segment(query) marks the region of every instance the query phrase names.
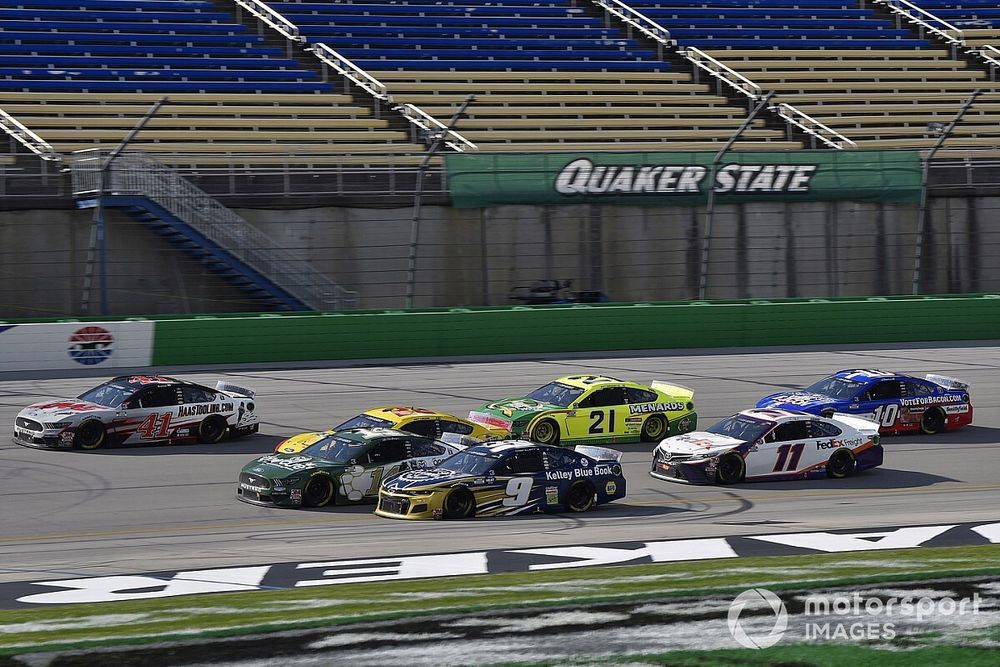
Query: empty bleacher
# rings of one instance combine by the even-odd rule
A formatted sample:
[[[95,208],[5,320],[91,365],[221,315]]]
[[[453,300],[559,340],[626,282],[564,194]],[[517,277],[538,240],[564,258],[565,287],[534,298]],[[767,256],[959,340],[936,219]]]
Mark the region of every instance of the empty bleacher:
[[[369,107],[357,105],[345,92],[243,25],[231,14],[204,0],[15,0],[14,7],[0,8],[0,107],[62,153],[89,148],[113,149],[161,95],[170,99],[132,143],[132,148],[163,155],[178,153],[224,155],[233,161],[266,162],[279,153],[362,155],[407,152],[421,150],[405,130],[391,128],[387,119],[374,117]]]
[[[631,0],[629,4],[667,28],[681,49],[696,47],[758,85],[764,91],[775,91],[774,104],[787,103],[855,142],[858,148],[927,148],[937,140],[928,123],[949,121],[973,91],[981,88],[985,94],[948,141],[947,147],[983,148],[1000,146],[1000,117],[992,101],[1000,101],[1000,84],[989,79],[985,70],[953,56],[947,48],[920,36],[910,26],[855,0]]]
[[[650,46],[627,36],[623,30],[607,26],[598,12],[567,0],[515,0],[498,4],[487,0],[430,2],[426,0],[351,3],[301,0],[268,3],[294,24],[311,43],[325,43],[384,83],[396,102],[416,104],[438,119],[448,119],[470,93],[476,97],[457,129],[482,151],[711,149],[726,141],[745,116],[745,109],[711,92],[707,84],[694,82],[690,73],[674,71],[671,63]],[[785,149],[801,147],[801,143],[786,140],[782,129],[768,128],[759,120],[736,147]]]
[[[915,4],[961,30],[966,45],[970,47],[991,46],[1000,49],[1000,4],[995,0],[918,0]]]

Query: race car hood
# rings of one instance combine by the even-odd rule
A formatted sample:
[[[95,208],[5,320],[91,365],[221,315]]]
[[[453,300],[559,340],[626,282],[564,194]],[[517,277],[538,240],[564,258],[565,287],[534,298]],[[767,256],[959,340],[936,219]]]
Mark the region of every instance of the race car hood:
[[[529,421],[534,415],[544,411],[565,409],[558,405],[548,404],[529,398],[507,398],[500,401],[485,404],[469,413],[469,420],[486,426],[510,430],[514,423]]]
[[[683,454],[687,455],[700,454],[712,454],[721,453],[744,443],[742,440],[709,432],[693,432],[671,437],[664,440],[658,445],[658,449],[673,454]]]
[[[45,401],[33,404],[20,411],[19,416],[26,417],[44,423],[52,423],[66,420],[78,415],[113,410],[112,408],[76,399]]]
[[[291,454],[299,452],[323,438],[328,436],[334,431],[326,431],[324,432],[316,432],[299,434],[286,439],[280,442],[275,449],[276,453]]]
[[[420,488],[442,486],[461,481],[467,481],[471,483],[482,483],[484,478],[475,476],[464,472],[453,471],[442,468],[427,469],[406,471],[388,479],[383,482],[383,489],[390,492],[397,491],[403,491]]]
[[[259,457],[243,467],[242,472],[249,473],[270,479],[284,479],[297,473],[306,472],[320,468],[327,470],[338,470],[342,471],[348,466],[341,464],[337,464],[324,459],[296,454],[270,454]]]
[[[832,407],[838,405],[838,400],[826,395],[803,391],[796,391],[792,392],[781,392],[769,395],[759,400],[756,405],[757,408],[776,408],[811,412],[826,407]]]

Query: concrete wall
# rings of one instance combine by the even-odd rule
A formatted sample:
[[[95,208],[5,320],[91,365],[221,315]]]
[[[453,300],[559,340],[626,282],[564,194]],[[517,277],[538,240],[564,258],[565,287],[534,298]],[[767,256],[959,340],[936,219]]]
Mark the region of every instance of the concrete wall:
[[[702,246],[702,209],[580,205],[563,207],[505,206],[482,210],[424,206],[420,223],[415,307],[505,305],[510,288],[542,278],[570,279],[576,289],[601,289],[617,301],[696,299]],[[707,298],[718,299],[847,296],[907,294],[911,288],[917,212],[915,207],[857,203],[802,202],[793,204],[761,203],[718,207],[713,221]],[[296,210],[240,210],[236,211],[275,240],[276,246],[298,250],[340,284],[360,292],[362,308],[400,308],[405,302],[412,209],[321,208]],[[0,318],[80,315],[92,211],[37,211],[0,213]],[[261,309],[253,301],[139,224],[110,209],[108,216],[109,315],[252,311]],[[926,230],[923,256],[926,294],[1000,291],[1000,227],[992,223],[1000,206],[1000,197],[932,199]],[[96,286],[91,314],[98,315]]]

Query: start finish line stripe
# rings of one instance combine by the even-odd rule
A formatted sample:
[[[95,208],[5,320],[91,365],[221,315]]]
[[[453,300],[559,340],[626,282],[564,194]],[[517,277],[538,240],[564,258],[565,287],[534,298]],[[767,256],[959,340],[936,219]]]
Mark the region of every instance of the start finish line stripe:
[[[927,547],[968,546],[1000,543],[1000,522],[955,524],[774,534],[503,550],[495,550],[377,558],[289,563],[228,568],[0,584],[0,608],[57,604],[90,603],[163,598],[198,594],[283,589],[368,582],[419,579],[507,572],[525,572],[596,566],[629,565],[747,557],[871,551]]]

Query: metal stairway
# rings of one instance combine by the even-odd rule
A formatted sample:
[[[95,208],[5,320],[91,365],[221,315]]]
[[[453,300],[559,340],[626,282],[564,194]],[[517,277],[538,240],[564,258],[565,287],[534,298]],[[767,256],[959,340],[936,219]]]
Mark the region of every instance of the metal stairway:
[[[297,252],[279,247],[275,241],[166,166],[139,152],[122,152],[102,174],[107,155],[100,151],[91,150],[74,153],[70,163],[74,195],[80,208],[96,207],[103,191],[103,207],[120,208],[177,247],[184,249],[214,272],[218,273],[256,299],[260,299],[279,310],[309,310],[326,311],[357,307],[358,293],[343,288],[315,269]]]

